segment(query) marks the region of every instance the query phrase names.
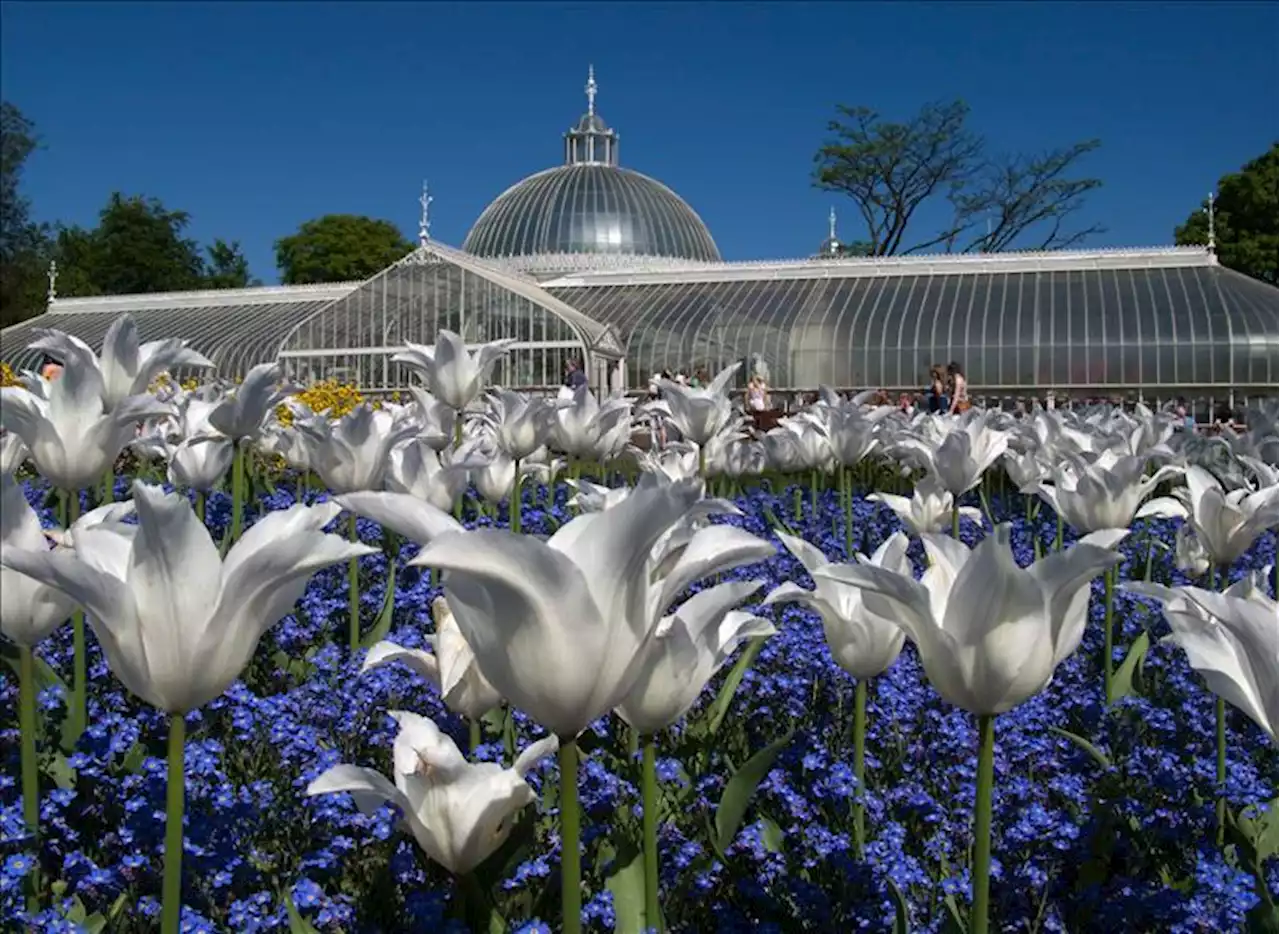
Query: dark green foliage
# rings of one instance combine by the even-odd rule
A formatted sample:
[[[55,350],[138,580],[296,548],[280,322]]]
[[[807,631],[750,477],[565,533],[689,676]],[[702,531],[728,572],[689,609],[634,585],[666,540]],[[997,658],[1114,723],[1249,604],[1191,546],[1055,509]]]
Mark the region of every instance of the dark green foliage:
[[[295,234],[278,240],[275,245],[277,264],[283,284],[298,284],[361,280],[371,277],[394,263],[412,251],[413,246],[391,222],[357,215],[331,214],[303,223]]]
[[[1277,178],[1280,149],[1274,142],[1268,151],[1245,164],[1238,172],[1228,173],[1219,180],[1214,211],[1214,230],[1217,252],[1221,263],[1230,268],[1273,285],[1277,284],[1277,255],[1280,245],[1277,220],[1280,215],[1280,198],[1277,191]],[[1174,231],[1175,243],[1182,245],[1201,245],[1209,242],[1208,199]]]

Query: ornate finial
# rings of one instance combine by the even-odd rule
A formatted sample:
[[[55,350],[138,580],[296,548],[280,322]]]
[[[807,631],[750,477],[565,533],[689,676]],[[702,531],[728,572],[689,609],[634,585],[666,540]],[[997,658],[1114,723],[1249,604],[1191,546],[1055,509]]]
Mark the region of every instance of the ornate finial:
[[[48,281],[47,301],[50,305],[57,297],[56,284],[58,273],[56,259],[50,262],[47,273]]]
[[[829,236],[830,240],[835,241],[837,240],[837,230],[836,226],[837,220],[835,207],[831,206],[829,213]]]
[[[430,228],[429,207],[433,199],[430,195],[427,183],[424,179],[422,191],[419,201],[421,209],[419,228],[419,245],[425,248],[430,238]]]
[[[593,65],[589,65],[588,77],[588,81],[585,89],[588,101],[588,112],[591,116],[595,114],[595,100],[598,88],[595,78]]]
[[[1212,254],[1216,251],[1215,206],[1216,202],[1216,192],[1210,192],[1206,207],[1206,211],[1208,219],[1208,252]]]

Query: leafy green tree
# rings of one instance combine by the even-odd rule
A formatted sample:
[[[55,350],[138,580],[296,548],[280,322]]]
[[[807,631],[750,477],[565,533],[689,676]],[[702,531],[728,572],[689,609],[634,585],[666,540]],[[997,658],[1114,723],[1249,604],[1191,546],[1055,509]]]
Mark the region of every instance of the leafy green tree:
[[[261,281],[251,276],[247,259],[243,254],[238,242],[227,243],[217,238],[207,249],[208,256],[205,265],[205,285],[210,288],[242,288],[261,285]]]
[[[34,124],[9,102],[0,102],[0,328],[15,323],[43,311],[47,287],[46,270],[49,257],[49,237],[46,228],[32,220],[30,202],[22,195],[20,187],[22,171],[28,158],[39,146]]]
[[[363,216],[342,214],[325,216],[303,223],[295,234],[278,240],[275,245],[276,259],[282,282],[286,284],[299,284],[359,280],[371,277],[407,255],[414,247],[393,223]]]
[[[79,287],[92,287],[90,294],[113,295],[199,289],[204,283],[204,262],[199,244],[183,234],[189,222],[187,212],[167,210],[158,199],[123,195],[118,192],[112,194],[105,208],[100,212],[98,226],[88,233],[75,227],[60,230],[59,247],[73,247],[72,253],[58,260],[60,271],[79,273],[68,281],[66,291],[60,278],[59,294],[79,294]]]
[[[867,232],[864,239],[850,246],[855,255],[900,255],[929,249],[950,252],[996,252],[1011,249],[1050,249],[1070,247],[1103,229],[1096,225],[1067,231],[1066,222],[1083,207],[1086,194],[1102,185],[1099,179],[1072,177],[1080,160],[1101,145],[1094,139],[1033,155],[990,155],[983,138],[966,127],[969,108],[963,101],[927,104],[906,122],[892,122],[868,107],[837,106],[838,118],[827,125],[833,137],[816,152],[813,183],[821,189],[847,194],[856,205]],[[931,231],[916,236],[917,214],[924,205],[945,202],[949,220]]]
[[[1219,261],[1227,267],[1273,285],[1277,285],[1277,257],[1280,246],[1278,227],[1280,208],[1277,186],[1280,146],[1274,143],[1268,151],[1245,164],[1240,171],[1226,174],[1219,180],[1214,209],[1214,239]],[[1207,245],[1209,241],[1208,199],[1173,233],[1177,245]]]

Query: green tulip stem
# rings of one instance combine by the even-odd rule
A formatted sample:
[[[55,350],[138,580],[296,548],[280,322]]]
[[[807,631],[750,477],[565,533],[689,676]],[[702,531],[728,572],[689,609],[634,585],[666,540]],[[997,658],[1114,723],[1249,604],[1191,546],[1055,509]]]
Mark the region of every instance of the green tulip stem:
[[[1113,566],[1104,571],[1104,641],[1103,664],[1104,694],[1107,704],[1111,703],[1113,699],[1113,669],[1114,635],[1113,631],[1114,599],[1114,593],[1117,569]]]
[[[483,741],[483,733],[481,721],[475,719],[468,720],[469,730],[469,750],[473,756],[477,748]]]
[[[243,515],[245,496],[245,476],[244,451],[242,443],[237,442],[234,448],[232,467],[232,498],[230,544],[234,544],[240,538],[243,526]]]
[[[810,494],[809,501],[811,514],[818,515],[819,486],[820,488],[819,472],[816,468],[810,471]]]
[[[865,833],[865,786],[864,782],[865,766],[867,688],[867,679],[858,679],[855,690],[853,735],[854,751],[853,768],[856,786],[853,808],[853,829],[858,858],[862,860],[866,840]]]
[[[515,476],[509,500],[509,520],[511,533],[519,534],[522,530],[522,504],[523,484],[521,459],[514,458]]]
[[[68,715],[75,728],[76,735],[87,723],[87,649],[84,613],[82,609],[76,609],[72,615],[73,639],[73,676],[71,704]],[[80,518],[81,508],[79,491],[69,491],[67,495],[67,520],[65,528],[69,529]]]
[[[656,742],[651,734],[642,739],[643,756],[642,765],[643,827],[643,849],[645,884],[645,927],[650,930],[661,930],[661,909],[659,897],[658,812],[658,795],[656,761]]]
[[[351,557],[348,562],[349,610],[349,650],[354,653],[359,648],[360,640],[360,602],[359,557]],[[349,517],[349,538],[354,543],[359,543],[359,538],[356,515],[352,513]]]
[[[974,813],[974,845],[972,869],[972,904],[970,914],[969,934],[989,934],[989,918],[991,843],[995,727],[995,715],[980,715],[978,719],[979,742]]]
[[[803,491],[801,486],[797,483],[792,485],[794,521],[798,524],[802,522],[803,516]]]
[[[114,463],[107,468],[102,480],[100,500],[103,505],[114,501],[115,491],[115,480]]]
[[[204,492],[200,491],[195,491],[195,502],[194,506],[196,515],[202,525],[205,524],[206,508],[206,496]]]
[[[1064,528],[1064,521],[1063,517],[1059,512],[1056,522],[1056,531],[1054,547],[1054,551],[1061,551],[1063,546]]]
[[[39,788],[36,740],[36,694],[34,653],[31,647],[19,645],[19,712],[21,755],[21,774],[24,817],[28,828],[36,839],[39,835]]]
[[[952,537],[958,541],[960,540],[960,508],[958,504],[953,507],[951,519],[952,519]]]
[[[844,517],[845,554],[848,561],[853,559],[853,480],[851,471],[841,468],[841,476],[842,494]]]
[[[581,886],[580,815],[577,790],[578,752],[576,738],[561,739],[558,754],[560,777],[561,867],[562,903],[562,920],[561,931],[565,934],[581,934]]]
[[[699,477],[705,480],[707,474],[706,453],[705,445],[698,445],[698,473]]]
[[[181,913],[184,801],[185,794],[184,775],[185,722],[181,712],[170,715],[168,746],[168,765],[166,799],[166,821],[162,897],[161,934],[179,934]]]

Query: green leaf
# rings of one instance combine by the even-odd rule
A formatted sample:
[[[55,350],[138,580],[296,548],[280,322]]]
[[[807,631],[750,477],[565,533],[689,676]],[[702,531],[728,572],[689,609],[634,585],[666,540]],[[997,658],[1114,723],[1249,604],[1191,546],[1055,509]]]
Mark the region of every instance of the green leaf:
[[[734,772],[727,783],[715,815],[715,846],[721,857],[734,840],[745,817],[752,797],[760,782],[766,777],[778,755],[791,743],[795,732],[788,732],[785,736],[756,753]]]
[[[968,930],[968,922],[965,913],[961,911],[954,895],[948,893],[944,898],[943,903],[947,910],[948,918],[950,922],[950,929],[965,934]]]
[[[53,687],[60,688],[65,698],[71,694],[68,686],[50,665],[37,655],[34,660],[36,688],[37,692]],[[19,675],[20,666],[18,647],[14,644],[6,642],[0,644],[0,658],[12,671],[16,679]]]
[[[714,736],[720,728],[732,703],[733,699],[746,671],[758,656],[765,643],[765,636],[750,640],[727,676],[706,716],[706,728],[708,736]]]
[[[763,829],[762,837],[765,848],[769,853],[782,853],[785,842],[785,833],[775,821],[766,816],[761,818]]]
[[[1138,665],[1144,659],[1150,644],[1149,635],[1144,631],[1135,640],[1122,663],[1113,675],[1111,696],[1107,699],[1109,703],[1136,693],[1134,682]]]
[[[361,640],[361,646],[367,649],[371,647],[376,643],[386,638],[390,631],[394,616],[395,585],[396,579],[396,567],[394,562],[388,561],[388,573],[383,602],[379,615],[373,627]]]
[[[74,789],[78,772],[69,765],[67,757],[61,753],[54,753],[44,771],[51,777],[59,788],[65,790]]]
[[[320,932],[303,917],[296,907],[290,894],[286,893],[282,896],[288,917],[290,934],[320,934]]]
[[[892,878],[888,878],[887,883],[895,905],[895,919],[893,934],[910,934],[911,929],[909,905],[904,895]]]
[[[121,763],[122,768],[133,774],[138,774],[141,770],[146,759],[146,748],[140,743],[135,742],[126,753]]]
[[[1102,769],[1107,770],[1113,766],[1109,757],[1088,740],[1070,731],[1056,727],[1050,726],[1049,731],[1071,742],[1091,757]]]
[[[614,855],[613,871],[606,880],[606,888],[612,893],[615,918],[615,931],[619,934],[642,934],[646,931],[643,852],[630,840],[622,843]],[[661,920],[647,926],[657,928]]]

